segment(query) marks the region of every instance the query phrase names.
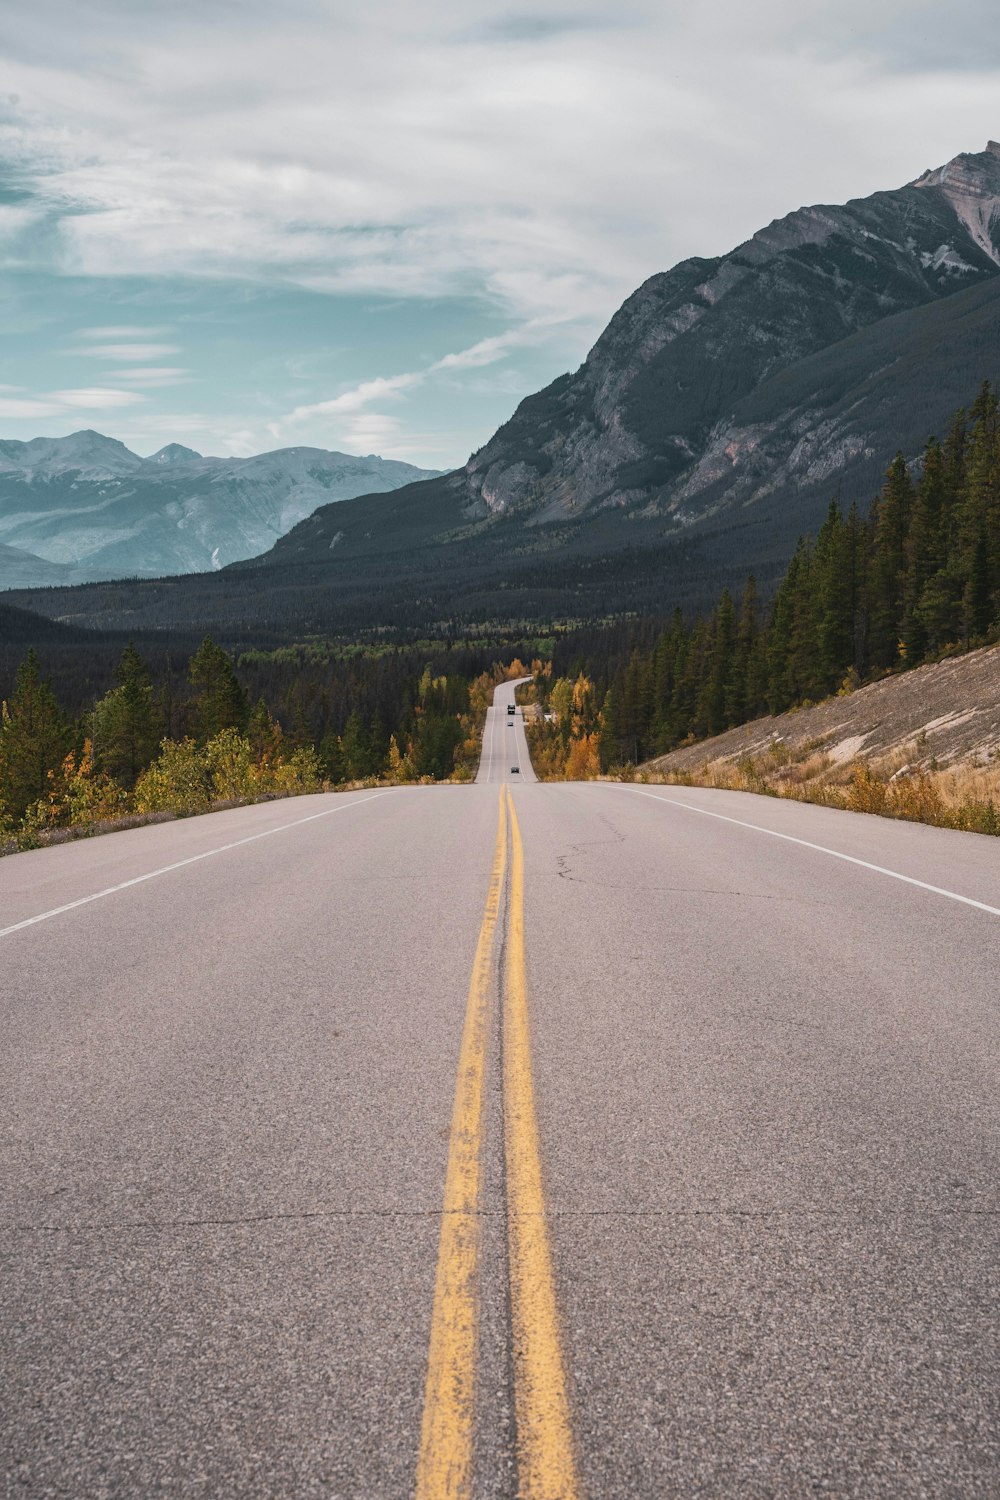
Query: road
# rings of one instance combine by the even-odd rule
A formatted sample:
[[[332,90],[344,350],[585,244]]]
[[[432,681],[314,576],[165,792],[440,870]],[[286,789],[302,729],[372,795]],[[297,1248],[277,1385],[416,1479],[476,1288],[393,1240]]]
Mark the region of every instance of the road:
[[[482,756],[476,779],[477,784],[496,784],[508,781],[521,784],[536,783],[537,778],[532,768],[526,737],[522,708],[516,704],[515,696],[518,686],[531,679],[518,678],[509,683],[501,684],[495,691],[493,704],[488,708],[484,731]],[[507,711],[512,704],[516,707],[513,715]]]
[[[998,1288],[1000,843],[984,838],[733,793],[607,784],[531,784],[520,744],[517,778],[499,749],[483,763],[505,781],[303,798],[135,830],[0,860],[1,1054],[0,1362],[3,1494],[24,1497],[571,1497],[994,1497],[1000,1492]]]

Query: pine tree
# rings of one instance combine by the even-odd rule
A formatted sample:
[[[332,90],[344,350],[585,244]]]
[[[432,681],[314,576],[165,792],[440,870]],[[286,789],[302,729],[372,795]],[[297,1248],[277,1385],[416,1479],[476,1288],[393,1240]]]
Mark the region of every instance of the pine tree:
[[[925,449],[922,474],[919,482],[907,539],[907,565],[902,636],[908,664],[915,665],[946,639],[952,612],[952,588],[947,573],[950,506],[952,501],[944,452],[936,439],[931,439]]]
[[[914,501],[914,488],[903,454],[898,452],[888,470],[884,487],[873,511],[874,534],[871,563],[870,651],[872,664],[877,667],[890,667],[898,664],[907,566],[907,541]]]
[[[768,707],[771,713],[780,713],[796,702],[799,692],[798,671],[800,654],[797,642],[798,622],[802,612],[802,598],[808,583],[808,545],[804,537],[799,542],[775,596],[768,635],[767,670],[767,691]]]
[[[281,753],[284,738],[280,724],[273,718],[262,695],[248,715],[246,727],[246,736],[250,743],[255,759],[259,763],[266,759],[272,761]]]
[[[756,579],[750,574],[742,593],[739,611],[733,672],[727,688],[726,714],[728,723],[735,724],[760,715],[766,708],[766,637],[760,621]]]
[[[359,712],[354,709],[347,722],[340,744],[343,772],[346,779],[353,780],[362,779],[372,772],[370,739],[367,729]]]
[[[851,555],[851,536],[837,503],[832,501],[825,522],[817,537],[813,562],[816,614],[816,662],[813,677],[816,688],[823,697],[833,691],[852,662],[854,651],[854,626],[855,594],[854,561]]]
[[[194,724],[196,736],[200,742],[205,743],[224,728],[244,729],[247,718],[246,698],[237,678],[229,655],[207,635],[188,665],[188,680],[195,690],[194,711]]]
[[[736,612],[727,588],[722,595],[711,622],[705,670],[701,683],[695,718],[695,732],[700,735],[714,735],[726,728],[729,722],[726,711],[727,691],[732,680],[736,655],[737,633]]]
[[[128,642],[114,673],[117,685],[96,704],[92,716],[92,740],[95,767],[131,790],[139,775],[153,760],[165,731],[164,721],[153,696],[152,680],[148,668],[133,643]]]
[[[69,748],[69,732],[49,679],[42,679],[39,660],[31,649],[17,672],[14,690],[9,703],[3,705],[0,727],[0,812],[19,820],[31,804],[44,797],[49,788],[49,771],[58,771]]]
[[[963,589],[963,611],[964,643],[967,649],[972,642],[985,638],[994,620],[993,600],[990,585],[989,558],[989,547],[985,520],[981,518],[969,563],[968,576]]]

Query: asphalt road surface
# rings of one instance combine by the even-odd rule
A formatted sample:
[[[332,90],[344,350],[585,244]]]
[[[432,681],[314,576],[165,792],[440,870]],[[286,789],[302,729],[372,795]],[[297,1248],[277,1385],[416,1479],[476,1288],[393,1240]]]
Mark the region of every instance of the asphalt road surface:
[[[0,1363],[0,1472],[5,1496],[70,1497],[584,1497],[995,1497],[1000,1491],[997,1211],[1000,1206],[1000,842],[734,793],[602,784],[530,785],[524,744],[500,714],[496,740],[518,739],[518,759],[487,749],[485,785],[361,792],[272,803],[13,856],[0,861]]]
[[[502,684],[495,690],[493,705],[488,709],[484,731],[482,757],[476,780],[477,784],[495,784],[507,781],[514,783],[537,783],[537,778],[532,768],[527,744],[522,708],[516,704],[515,695],[518,685],[530,679],[520,678],[510,683]],[[516,709],[513,715],[508,711],[511,705]]]

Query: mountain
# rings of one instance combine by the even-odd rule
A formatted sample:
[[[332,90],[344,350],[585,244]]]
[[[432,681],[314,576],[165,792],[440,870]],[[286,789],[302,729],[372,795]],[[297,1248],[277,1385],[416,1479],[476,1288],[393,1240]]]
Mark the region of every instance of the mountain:
[[[429,626],[444,630],[600,618],[625,612],[704,607],[753,569],[765,588],[779,577],[801,532],[816,529],[832,496],[867,507],[896,449],[916,460],[929,433],[944,433],[956,408],[971,401],[982,379],[1000,376],[1000,145],[994,141],[898,188],[839,205],[801,207],[722,257],[690,259],[646,281],[617,312],[581,367],[530,397],[460,471],[318,508],[257,557],[190,584],[75,591],[72,600],[33,592],[31,607],[140,626],[194,618],[249,634],[262,622],[290,633]]]
[[[19,587],[127,576],[160,576],[213,569],[260,552],[319,505],[364,493],[381,492],[426,477],[431,471],[373,456],[359,457],[313,448],[289,448],[242,459],[207,458],[175,442],[144,459],[117,441],[90,430],[55,439],[37,438],[28,442],[0,441],[0,587]]]
[[[822,490],[822,504],[836,485],[856,485],[856,471],[872,458],[883,467],[897,442],[898,423],[886,425],[885,411],[859,410],[872,380],[913,379],[903,359],[924,356],[923,384],[932,388],[936,378],[928,363],[933,341],[972,306],[992,328],[994,288],[1000,269],[1000,144],[991,141],[983,153],[964,155],[900,188],[837,206],[805,207],[775,222],[722,258],[688,260],[644,283],[615,315],[579,370],[523,401],[511,419],[448,482],[456,522],[488,524],[493,517],[518,511],[527,527],[580,520],[610,507],[686,527],[779,496],[792,534],[801,527],[797,497]],[[292,532],[271,552],[274,561],[344,530],[344,517],[325,512]],[[960,373],[963,398],[998,364],[979,343]],[[939,425],[952,415],[929,392],[921,407]]]

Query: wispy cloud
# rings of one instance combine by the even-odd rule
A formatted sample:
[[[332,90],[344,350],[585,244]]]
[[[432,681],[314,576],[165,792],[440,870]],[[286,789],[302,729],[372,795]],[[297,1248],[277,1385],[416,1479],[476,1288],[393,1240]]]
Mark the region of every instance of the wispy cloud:
[[[18,397],[0,396],[0,418],[39,418],[78,415],[81,410],[96,414],[112,412],[141,403],[145,399],[139,392],[100,387],[60,390],[32,396]]]
[[[126,368],[109,372],[110,378],[137,386],[148,387],[164,387],[186,382],[192,377],[190,369],[182,367],[155,367]]]
[[[63,390],[52,393],[52,399],[68,408],[81,408],[96,411],[108,411],[135,405],[144,399],[139,392],[100,387]]]
[[[112,325],[80,329],[79,337],[98,341],[127,339],[128,340],[157,338],[169,333],[171,329],[167,326]]]
[[[76,354],[105,359],[128,361],[156,360],[180,353],[180,349],[177,345],[146,343],[100,343],[81,347],[72,351]]]
[[[357,411],[388,398],[394,399],[438,374],[483,368],[505,358],[510,350],[537,341],[546,326],[536,321],[498,335],[485,338],[464,349],[444,355],[422,369],[363,381],[354,387],[328,400],[298,406],[289,414],[288,421],[300,421],[318,416],[334,416]]]

